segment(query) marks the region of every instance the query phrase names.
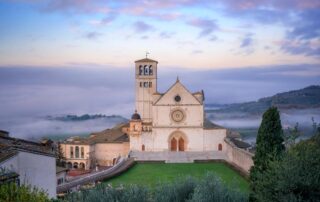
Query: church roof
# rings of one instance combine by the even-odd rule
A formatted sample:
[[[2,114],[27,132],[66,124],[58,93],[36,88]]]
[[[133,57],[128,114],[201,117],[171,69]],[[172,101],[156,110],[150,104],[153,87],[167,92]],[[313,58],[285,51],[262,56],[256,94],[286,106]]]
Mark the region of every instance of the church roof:
[[[123,127],[129,127],[128,123],[124,123],[116,126],[110,129],[107,129],[100,132],[91,133],[89,137],[84,138],[76,137],[65,141],[64,143],[68,144],[81,145],[90,145],[98,143],[116,143],[129,142],[129,138],[127,134],[122,131]]]
[[[154,62],[158,63],[158,61],[150,59],[151,58],[143,58],[145,59],[136,60],[135,63],[140,62]]]
[[[209,119],[205,118],[204,123],[204,129],[225,129],[225,128],[219,125],[212,123]]]

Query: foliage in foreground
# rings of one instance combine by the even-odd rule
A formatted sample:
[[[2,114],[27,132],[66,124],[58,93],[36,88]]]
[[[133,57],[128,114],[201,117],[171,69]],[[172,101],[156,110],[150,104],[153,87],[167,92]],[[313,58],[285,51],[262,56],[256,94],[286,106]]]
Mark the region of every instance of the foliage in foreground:
[[[257,175],[256,192],[255,196],[258,201],[282,201],[286,202],[307,201],[320,201],[320,130],[318,133],[310,139],[302,141],[292,147],[284,154],[282,159],[271,164],[270,168],[264,173],[258,176]]]
[[[179,179],[170,184],[160,184],[153,189],[148,189],[147,187],[138,185],[132,185],[120,188],[115,188],[109,187],[103,184],[100,185],[94,189],[70,194],[63,200],[59,201],[84,202],[98,201],[136,202],[158,202],[162,201],[175,202],[189,201],[189,202],[222,201],[232,201],[237,202],[248,201],[248,194],[241,192],[235,188],[233,189],[228,187],[216,176],[210,173],[209,173],[202,179],[198,179],[190,177]]]
[[[250,171],[250,185],[252,192],[250,196],[250,201],[256,201],[256,188],[259,181],[258,177],[264,174],[269,168],[273,161],[277,161],[284,151],[285,149],[284,145],[283,132],[281,124],[280,115],[278,109],[275,107],[271,107],[263,114],[263,118],[260,126],[258,132],[256,143],[256,150],[255,155],[253,158],[254,165]]]
[[[45,202],[49,201],[47,194],[45,192],[34,187],[24,185],[20,186],[18,186],[14,183],[7,183],[5,184],[1,184],[0,187],[0,201],[11,202],[38,202]]]

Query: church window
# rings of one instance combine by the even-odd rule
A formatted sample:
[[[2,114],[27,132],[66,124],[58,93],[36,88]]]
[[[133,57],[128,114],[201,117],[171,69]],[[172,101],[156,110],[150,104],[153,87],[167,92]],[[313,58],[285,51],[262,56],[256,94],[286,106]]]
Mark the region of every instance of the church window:
[[[84,158],[84,147],[81,147],[81,158]]]
[[[219,144],[218,146],[218,150],[221,151],[222,151],[222,144]]]
[[[141,64],[139,67],[139,75],[142,75],[143,71],[143,66]]]
[[[151,64],[149,67],[149,75],[153,75],[153,68]]]
[[[148,88],[146,87],[148,87],[148,82],[144,82],[144,87]]]
[[[152,85],[152,82],[149,82],[149,86],[151,89]]]
[[[178,95],[177,94],[174,98],[174,99],[176,102],[180,102],[181,101],[181,97]]]
[[[143,82],[140,82],[140,87],[143,87]]]
[[[79,158],[79,147],[77,145],[75,148],[75,158]]]
[[[71,146],[70,149],[70,158],[73,158],[74,156],[73,146]]]
[[[143,143],[142,147],[142,151],[145,151],[145,145]]]
[[[149,75],[149,69],[147,65],[145,65],[144,68],[144,75]]]

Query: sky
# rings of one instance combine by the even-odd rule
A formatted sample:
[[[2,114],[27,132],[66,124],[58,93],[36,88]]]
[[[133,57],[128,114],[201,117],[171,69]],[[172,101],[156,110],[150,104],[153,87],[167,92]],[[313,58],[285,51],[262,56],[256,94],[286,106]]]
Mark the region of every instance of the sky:
[[[146,0],[5,0],[0,0],[0,66],[41,66],[58,67],[68,65],[72,66],[88,64],[102,66],[111,66],[115,68],[127,68],[131,66],[133,61],[145,57],[146,51],[150,53],[150,57],[159,61],[163,68],[217,69],[272,65],[305,64],[319,64],[320,46],[320,0],[314,0],[178,0],[162,0],[156,1]]]
[[[252,101],[281,92],[299,89],[312,85],[320,85],[320,0],[161,0],[157,1],[143,0],[0,0],[0,129],[15,128],[20,117],[29,119],[28,125],[19,128],[22,134],[27,129],[32,132],[36,123],[32,118],[61,114],[91,114],[100,113],[108,115],[117,114],[129,118],[134,110],[134,61],[145,57],[148,51],[148,57],[158,61],[158,90],[163,93],[175,82],[177,75],[184,85],[192,91],[204,90],[207,103],[223,104]]]

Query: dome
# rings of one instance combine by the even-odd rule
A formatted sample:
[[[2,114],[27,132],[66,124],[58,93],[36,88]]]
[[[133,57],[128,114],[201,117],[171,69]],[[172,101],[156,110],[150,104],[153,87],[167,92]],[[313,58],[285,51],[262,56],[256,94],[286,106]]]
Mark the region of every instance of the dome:
[[[131,117],[132,120],[141,120],[141,118],[139,114],[138,114],[136,110],[135,112]]]

